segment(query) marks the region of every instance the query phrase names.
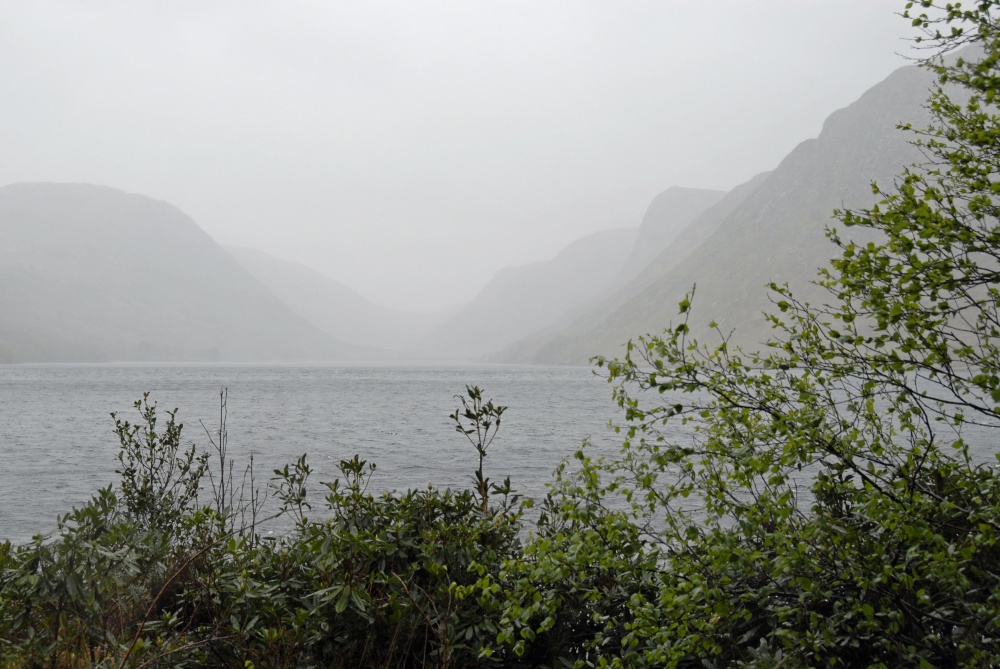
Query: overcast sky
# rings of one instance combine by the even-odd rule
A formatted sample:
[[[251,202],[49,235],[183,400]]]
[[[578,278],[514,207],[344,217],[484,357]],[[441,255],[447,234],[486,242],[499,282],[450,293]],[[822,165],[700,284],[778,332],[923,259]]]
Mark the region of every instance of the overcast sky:
[[[218,242],[252,247],[314,267],[383,304],[423,310],[450,306],[471,298],[501,266],[549,258],[571,241],[596,230],[637,225],[651,198],[671,185],[728,189],[773,166],[800,141],[817,135],[826,116],[856,99],[904,62],[911,30],[895,13],[905,4],[888,0],[540,1],[257,2],[0,0],[0,185],[23,181],[90,182],[164,199],[180,207]]]

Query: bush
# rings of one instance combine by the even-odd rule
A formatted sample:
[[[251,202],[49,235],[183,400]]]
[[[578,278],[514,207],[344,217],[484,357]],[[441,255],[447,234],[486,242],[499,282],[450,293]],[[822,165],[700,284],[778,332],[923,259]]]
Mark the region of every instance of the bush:
[[[163,433],[156,432],[156,406],[145,397],[135,404],[143,421],[135,425],[114,418],[120,442],[121,483],[117,489],[103,488],[90,502],[60,518],[54,535],[37,535],[31,543],[14,548],[8,543],[0,554],[0,657],[16,666],[102,666],[112,664],[142,631],[157,634],[180,623],[171,618],[169,588],[178,587],[189,566],[218,538],[216,519],[194,504],[205,459],[196,457],[193,448],[180,455],[180,426],[171,411]]]
[[[118,489],[105,488],[87,504],[60,519],[57,531],[23,546],[0,545],[0,666],[283,667],[427,666],[452,667],[495,663],[479,657],[481,649],[493,641],[498,631],[481,598],[468,595],[482,573],[495,573],[502,561],[515,558],[519,549],[520,506],[508,483],[490,488],[482,469],[483,443],[477,447],[480,457],[475,490],[456,491],[429,488],[376,496],[366,491],[374,467],[357,457],[340,462],[341,478],[326,485],[326,514],[322,520],[307,519],[309,467],[304,457],[276,472],[273,492],[282,502],[279,514],[295,519],[294,531],[276,541],[264,541],[256,533],[257,523],[236,522],[231,508],[217,500],[202,505],[197,499],[208,458],[181,446],[182,426],[171,411],[162,431],[157,429],[157,407],[145,397],[134,405],[142,418],[137,425],[114,418],[121,447]],[[502,408],[482,401],[480,389],[469,387],[470,403],[455,422],[473,430],[490,420],[486,433],[494,435]],[[486,504],[484,489],[493,494],[494,504]]]

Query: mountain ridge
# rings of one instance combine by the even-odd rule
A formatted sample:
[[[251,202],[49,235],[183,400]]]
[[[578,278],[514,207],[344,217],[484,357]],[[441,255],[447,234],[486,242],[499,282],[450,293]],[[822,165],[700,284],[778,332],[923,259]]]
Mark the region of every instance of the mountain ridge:
[[[699,338],[718,341],[707,324],[716,322],[723,337],[733,333],[732,343],[756,348],[771,332],[762,315],[770,306],[765,285],[790,281],[801,298],[812,301],[823,300],[823,291],[808,283],[836,252],[823,233],[832,222],[832,210],[847,205],[858,209],[876,203],[870,183],[892,181],[904,167],[920,160],[920,154],[895,127],[898,122],[911,122],[918,128],[930,119],[924,103],[935,80],[932,74],[913,65],[897,70],[861,95],[857,101],[829,115],[819,136],[799,143],[718,225],[716,230],[680,261],[666,264],[663,273],[645,272],[646,285],[638,285],[644,274],[603,301],[600,306],[544,340],[524,340],[514,343],[494,359],[501,362],[583,364],[594,355],[620,356],[627,341],[645,333],[659,333],[677,318],[677,304],[697,284],[690,325]],[[866,241],[865,231],[851,230],[851,236]],[[670,253],[669,246],[652,265]],[[690,225],[698,227],[707,213]]]
[[[613,288],[619,288],[627,284],[639,273],[661,252],[665,249],[703,212],[716,204],[726,195],[725,191],[711,189],[691,188],[671,186],[654,197],[648,205],[638,229],[638,233],[632,252],[613,283]]]

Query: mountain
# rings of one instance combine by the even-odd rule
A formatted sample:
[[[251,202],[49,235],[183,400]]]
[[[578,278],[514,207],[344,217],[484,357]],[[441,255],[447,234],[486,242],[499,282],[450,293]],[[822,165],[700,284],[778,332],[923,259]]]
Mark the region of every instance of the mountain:
[[[888,186],[905,166],[921,161],[921,154],[908,142],[912,137],[894,127],[903,120],[921,128],[930,120],[924,104],[935,77],[924,70],[913,66],[899,69],[851,105],[832,114],[825,122],[819,137],[801,143],[772,171],[737,189],[718,204],[697,218],[677,239],[630,282],[587,313],[552,335],[515,342],[496,358],[508,362],[583,364],[593,354],[621,355],[625,342],[643,333],[658,333],[677,317],[677,303],[697,284],[690,324],[696,334],[717,342],[717,336],[708,332],[708,323],[714,320],[725,335],[734,331],[734,343],[756,348],[771,332],[761,313],[770,308],[766,284],[790,282],[797,296],[812,302],[823,301],[826,293],[809,283],[838,251],[824,236],[825,228],[833,225],[832,211],[845,206],[860,208],[876,203],[870,185],[873,181]],[[867,240],[867,231],[853,229],[843,232],[844,239]],[[720,216],[728,200],[735,200],[737,205]]]
[[[714,205],[705,209],[642,267],[634,273],[634,278],[605,301],[605,305],[612,306],[611,300],[620,300],[623,295],[631,296],[654,284],[672,269],[697,251],[721,226],[726,219],[759,187],[767,180],[771,172],[764,172],[737,186],[717,200]]]
[[[727,193],[718,190],[671,187],[656,196],[649,205],[642,220],[632,252],[622,267],[612,285],[617,289],[627,284],[660,253],[671,245],[675,238],[689,226],[698,216],[718,202]]]
[[[621,303],[633,297],[662,279],[663,275],[693,253],[716,232],[722,223],[771,173],[763,173],[727,193],[712,206],[703,211],[680,232],[655,258],[639,269],[625,268],[619,273],[619,281],[626,271],[633,276],[632,280],[595,299],[583,303],[584,308],[578,308],[571,318],[512,343],[490,357],[491,361],[521,363],[584,364],[593,354],[594,338],[608,340],[613,347],[619,342],[620,326],[628,327],[628,323],[605,322],[607,315],[615,311]],[[594,330],[589,336],[577,337],[576,332]]]
[[[422,339],[422,347],[435,354],[474,358],[493,356],[513,342],[526,337],[544,337],[545,333],[557,330],[586,312],[605,294],[627,283],[647,263],[648,259],[666,247],[698,215],[725,195],[722,191],[673,187],[656,196],[648,208],[639,228],[619,228],[591,234],[572,243],[551,260],[502,269],[473,301],[447,322]]]
[[[398,351],[410,350],[417,338],[431,331],[452,316],[456,310],[426,314],[397,310],[375,304],[353,289],[309,267],[277,258],[261,251],[240,247],[226,246],[226,250],[238,261],[240,265],[297,314],[331,335],[344,341]]]
[[[0,348],[0,360],[8,362],[59,361],[320,361],[349,357],[362,352],[326,334],[297,315],[261,285],[187,216],[171,204],[107,187],[81,184],[24,183],[0,187]]]
[[[595,295],[603,293],[611,284],[625,260],[632,251],[638,230],[631,228],[608,230],[591,234],[572,243],[550,260],[502,268],[474,299],[449,320],[420,340],[420,348],[434,355],[464,358],[477,358],[497,350],[519,338],[558,322],[573,312],[576,306]]]

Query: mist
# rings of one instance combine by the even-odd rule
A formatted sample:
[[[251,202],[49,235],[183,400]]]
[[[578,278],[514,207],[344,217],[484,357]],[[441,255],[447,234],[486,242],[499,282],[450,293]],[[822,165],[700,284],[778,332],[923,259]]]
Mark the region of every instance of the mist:
[[[727,190],[774,166],[800,141],[818,135],[824,118],[907,61],[909,26],[893,12],[895,4],[855,0],[835,3],[775,2],[411,2],[338,3],[38,1],[0,3],[0,185],[29,181],[83,182],[110,186],[168,201],[185,211],[218,243],[264,250],[286,261],[301,263],[351,287],[378,304],[414,312],[454,308],[475,296],[502,267],[550,259],[570,243],[598,230],[636,227],[652,198],[670,186]]]

